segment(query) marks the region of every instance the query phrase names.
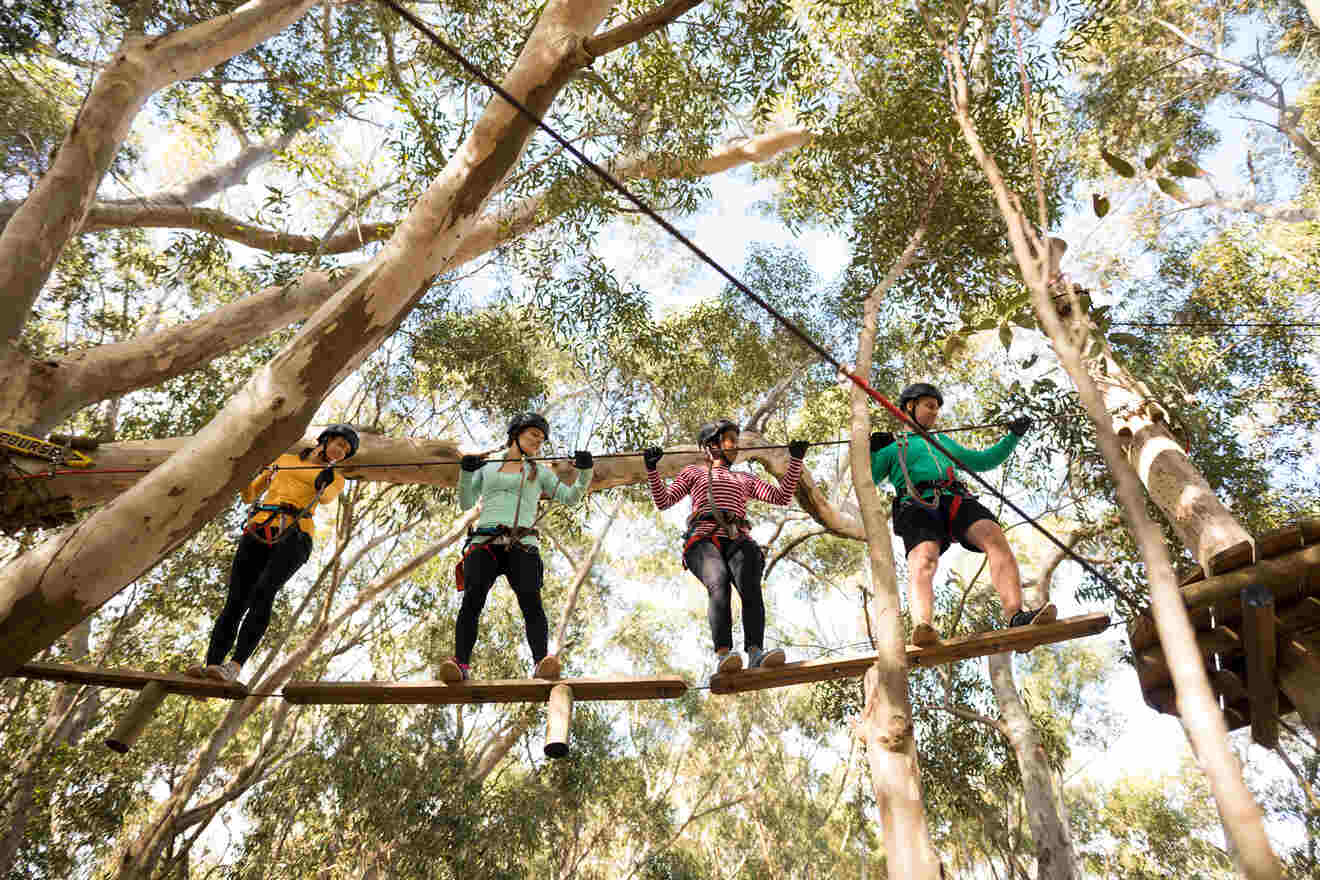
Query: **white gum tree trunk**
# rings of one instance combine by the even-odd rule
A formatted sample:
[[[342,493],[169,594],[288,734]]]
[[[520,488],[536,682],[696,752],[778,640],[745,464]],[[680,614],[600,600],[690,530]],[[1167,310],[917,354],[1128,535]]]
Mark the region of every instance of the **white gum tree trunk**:
[[[0,572],[0,675],[33,656],[154,565],[215,514],[252,475],[302,435],[324,396],[390,334],[425,292],[433,275],[449,262],[478,219],[491,192],[513,168],[534,130],[533,124],[498,97],[488,103],[474,129],[378,255],[308,320],[286,347],[258,371],[202,431],[143,480],[83,522],[43,543]],[[582,46],[610,10],[612,0],[550,0],[504,82],[504,88],[540,116],[574,74],[592,59]]]
[[[173,83],[192,77],[266,40],[300,18],[318,0],[252,0],[227,14],[164,36],[128,35],[100,73],[50,168],[0,233],[0,291],[4,305],[0,312],[0,344],[11,344],[18,336],[37,297],[69,239],[78,232],[109,165],[126,138],[133,121],[152,94]]]
[[[241,346],[309,317],[349,282],[350,274],[333,278],[324,272],[308,272],[289,284],[261,290],[196,319],[134,339],[93,347],[57,360],[38,360],[0,342],[0,374],[7,378],[0,386],[0,425],[36,435],[48,431],[81,408],[135,390],[150,387],[193,370]],[[762,162],[809,142],[810,136],[804,128],[793,126],[726,143],[712,151],[705,159],[684,164],[667,162],[652,154],[624,157],[612,169],[623,180],[712,175],[746,164]],[[485,216],[472,226],[439,271],[448,272],[553,221],[572,206],[564,200],[553,200],[548,192],[529,197]],[[239,180],[260,156],[267,155],[284,141],[259,150],[253,147],[193,185],[139,201],[117,202],[102,209],[94,208],[84,229],[93,228],[92,220],[114,213],[124,218],[123,226],[154,225],[194,210],[185,199],[204,198]],[[321,239],[304,236],[314,245]],[[235,219],[233,225],[252,228]]]
[[[926,821],[908,685],[908,669],[897,579],[888,521],[870,471],[869,445],[870,401],[862,390],[852,389],[850,465],[867,541],[873,587],[872,614],[878,659],[864,677],[865,704],[855,732],[865,742],[874,795],[880,816],[889,877],[907,880],[937,880],[942,872]],[[855,374],[864,377],[870,376],[879,299],[911,262],[924,236],[924,227],[916,232],[888,277],[866,299]]]
[[[1240,543],[1251,541],[1251,536],[1218,498],[1201,472],[1197,469],[1169,427],[1167,413],[1147,384],[1138,379],[1121,363],[1089,317],[1085,326],[1091,334],[1089,353],[1082,359],[1086,370],[1098,390],[1124,453],[1149,495],[1179,537],[1207,574],[1211,573],[1210,560],[1219,552]],[[1061,239],[1050,239],[1050,278],[1060,278],[1059,261],[1067,246]],[[1078,300],[1074,297],[1055,294],[1055,301],[1066,315]],[[1062,283],[1064,293],[1076,293],[1076,288]]]
[[[1000,653],[987,658],[989,674],[1000,711],[1002,730],[1012,746],[1020,768],[1029,824],[1035,849],[1038,880],[1074,880],[1077,876],[1076,858],[1060,790],[1055,784],[1039,735],[1013,681],[1011,653]]]

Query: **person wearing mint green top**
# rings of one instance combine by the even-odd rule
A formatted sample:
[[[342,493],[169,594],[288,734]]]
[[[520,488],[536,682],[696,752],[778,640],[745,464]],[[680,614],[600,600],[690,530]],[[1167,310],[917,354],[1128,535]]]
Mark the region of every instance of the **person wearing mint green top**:
[[[897,437],[887,431],[871,434],[871,472],[876,485],[888,480],[897,493],[893,509],[894,529],[904,543],[909,572],[909,607],[913,622],[913,643],[920,646],[938,643],[939,636],[933,625],[933,582],[940,556],[956,540],[969,550],[986,553],[992,582],[999,595],[1009,627],[1052,622],[1057,616],[1057,608],[1049,601],[1034,611],[1024,610],[1019,567],[998,521],[957,478],[957,465],[922,435],[908,432]],[[1032,424],[1030,419],[1022,415],[1009,423],[1010,433],[988,449],[970,450],[945,435],[938,435],[938,443],[974,472],[989,471],[1004,463]],[[932,432],[944,399],[935,386],[922,382],[907,386],[898,403],[904,413],[928,432]]]
[[[508,447],[503,457],[487,461],[482,456],[464,455],[460,461],[459,504],[465,510],[482,501],[482,511],[475,529],[471,533],[456,575],[463,597],[456,622],[454,656],[439,667],[442,680],[457,683],[470,679],[470,660],[477,639],[479,618],[494,581],[503,574],[517,597],[525,622],[527,640],[532,653],[535,678],[557,679],[561,670],[557,657],[548,653],[548,624],[541,598],[544,571],[535,530],[540,498],[571,505],[581,501],[591,481],[593,462],[590,452],[577,450],[573,461],[578,473],[572,485],[566,485],[548,468],[538,467],[535,459],[550,432],[546,419],[537,413],[523,413],[514,418],[508,430]]]

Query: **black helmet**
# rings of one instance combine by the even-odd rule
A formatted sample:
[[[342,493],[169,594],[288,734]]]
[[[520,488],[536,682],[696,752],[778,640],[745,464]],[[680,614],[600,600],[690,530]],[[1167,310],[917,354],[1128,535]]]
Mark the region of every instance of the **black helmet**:
[[[525,429],[533,427],[540,429],[547,440],[550,435],[550,429],[547,420],[540,414],[533,412],[524,412],[516,415],[510,423],[508,430],[508,439],[510,443],[514,442],[519,433]]]
[[[727,431],[732,430],[740,433],[739,425],[727,419],[721,420],[704,424],[699,430],[697,437],[698,446],[704,448],[713,443],[718,443],[723,434]]]
[[[349,445],[349,451],[345,457],[345,460],[355,455],[359,447],[359,436],[354,428],[346,424],[332,424],[325,428],[320,434],[317,439],[318,446],[324,444],[333,437],[342,437]]]
[[[906,412],[906,404],[911,401],[915,401],[922,397],[934,397],[942,407],[944,402],[941,392],[932,384],[924,382],[919,382],[908,385],[903,391],[900,396],[898,405],[900,410]]]

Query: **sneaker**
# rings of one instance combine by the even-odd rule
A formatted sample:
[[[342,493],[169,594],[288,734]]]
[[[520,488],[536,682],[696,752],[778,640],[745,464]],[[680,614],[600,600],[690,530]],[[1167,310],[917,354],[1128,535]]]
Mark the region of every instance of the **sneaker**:
[[[553,680],[559,679],[561,671],[561,665],[556,655],[549,654],[536,663],[533,672],[533,677],[538,679]]]
[[[470,680],[470,665],[457,662],[457,658],[450,658],[441,664],[438,671],[440,679],[448,683],[459,683]]]
[[[778,648],[763,650],[758,647],[754,646],[748,648],[748,669],[782,666],[785,662],[787,656],[782,649]]]
[[[1010,628],[1036,624],[1042,625],[1054,622],[1057,618],[1057,607],[1052,603],[1048,602],[1035,611],[1020,610],[1011,617],[1008,624]]]
[[[238,678],[241,668],[236,661],[231,660],[221,664],[212,664],[205,667],[206,675],[215,680],[228,684],[242,685]]]
[[[940,642],[940,632],[928,623],[919,623],[912,628],[912,643],[919,648],[923,648],[932,645],[938,645]]]
[[[716,656],[716,662],[714,674],[725,674],[734,673],[740,671],[743,665],[741,655],[737,652],[729,651],[724,653],[718,653]]]
[[[186,676],[194,678],[209,678],[206,665],[200,663],[189,666],[185,671]]]

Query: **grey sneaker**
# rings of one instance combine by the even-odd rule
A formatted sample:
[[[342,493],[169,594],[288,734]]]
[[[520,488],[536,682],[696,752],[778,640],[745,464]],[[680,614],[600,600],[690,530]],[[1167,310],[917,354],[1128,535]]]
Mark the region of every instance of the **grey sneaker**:
[[[786,657],[785,653],[780,647],[767,650],[754,646],[749,648],[747,653],[749,658],[748,667],[750,669],[781,666],[785,663]]]
[[[714,674],[726,674],[738,672],[742,669],[743,664],[741,654],[733,651],[728,651],[727,653],[717,654]]]

